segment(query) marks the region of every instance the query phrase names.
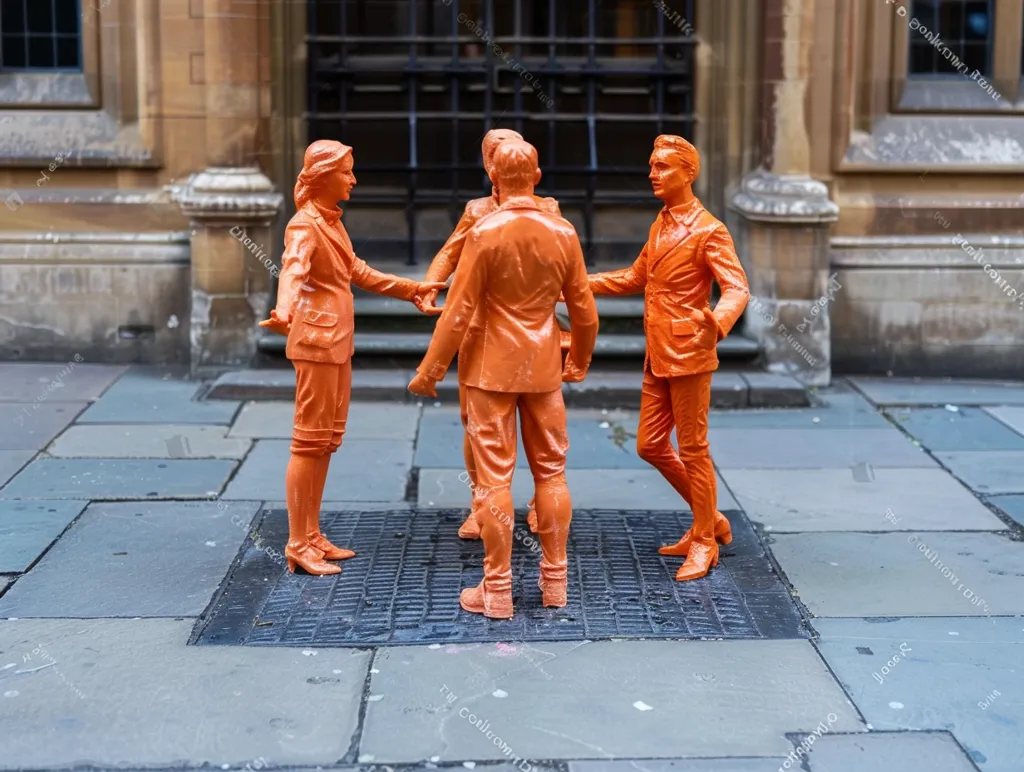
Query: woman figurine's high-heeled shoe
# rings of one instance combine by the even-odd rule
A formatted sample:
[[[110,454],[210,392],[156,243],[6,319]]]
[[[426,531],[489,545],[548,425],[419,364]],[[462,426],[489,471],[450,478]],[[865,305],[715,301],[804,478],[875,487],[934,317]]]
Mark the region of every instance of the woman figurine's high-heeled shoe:
[[[324,575],[337,574],[341,572],[341,567],[324,561],[324,553],[309,543],[298,545],[289,544],[285,548],[284,553],[289,571],[296,573],[296,565],[312,575]]]
[[[343,560],[355,557],[356,553],[348,549],[338,547],[332,543],[319,531],[310,536],[309,542],[313,547],[322,552],[324,560]]]

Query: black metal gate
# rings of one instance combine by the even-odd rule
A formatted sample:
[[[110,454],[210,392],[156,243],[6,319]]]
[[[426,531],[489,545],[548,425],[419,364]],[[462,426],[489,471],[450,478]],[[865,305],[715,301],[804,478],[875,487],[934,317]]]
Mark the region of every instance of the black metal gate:
[[[417,262],[417,215],[428,207],[448,206],[455,218],[466,201],[490,191],[480,160],[480,139],[492,127],[514,128],[538,148],[543,176],[537,193],[557,197],[567,215],[582,227],[581,237],[589,248],[594,237],[595,207],[652,204],[646,161],[655,136],[662,133],[693,135],[693,0],[308,0],[308,139],[333,138],[354,146],[360,187],[354,204],[403,208],[408,231],[400,236],[409,264]]]

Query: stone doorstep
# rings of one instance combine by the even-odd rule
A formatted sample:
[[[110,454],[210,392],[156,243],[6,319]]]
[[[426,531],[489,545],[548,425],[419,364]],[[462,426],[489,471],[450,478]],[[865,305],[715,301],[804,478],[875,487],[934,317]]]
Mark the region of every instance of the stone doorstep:
[[[713,375],[711,403],[714,408],[725,409],[803,407],[810,405],[809,395],[801,383],[788,376],[757,372],[720,371]],[[208,400],[253,401],[293,401],[295,397],[295,370],[269,369],[235,371],[223,374],[215,380],[202,399]],[[584,383],[563,385],[567,407],[635,408],[639,406],[642,378],[640,372],[592,371]],[[408,392],[407,386],[412,377],[412,371],[393,369],[357,369],[353,371],[352,396],[353,401],[381,401],[418,402],[420,398]],[[438,385],[438,401],[445,404],[456,404],[458,399],[458,385],[453,372],[449,370],[449,376]]]

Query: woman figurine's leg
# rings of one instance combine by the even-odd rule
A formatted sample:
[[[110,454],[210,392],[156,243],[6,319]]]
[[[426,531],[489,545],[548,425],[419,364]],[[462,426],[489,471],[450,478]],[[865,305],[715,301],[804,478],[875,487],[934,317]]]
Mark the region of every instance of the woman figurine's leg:
[[[324,489],[331,459],[342,443],[345,432],[350,401],[351,383],[351,359],[344,364],[335,366],[338,370],[338,384],[336,409],[334,413],[330,441],[325,453],[319,459],[313,494],[314,503],[309,512],[308,531],[310,543],[323,552],[325,560],[342,560],[354,557],[356,553],[351,550],[339,547],[331,543],[320,531],[320,514]]]
[[[318,507],[318,487],[321,458],[326,452],[331,438],[331,430],[338,389],[336,366],[301,360],[293,361],[296,372],[296,405],[291,454],[286,473],[286,494],[289,524],[289,539],[284,551],[289,570],[295,572],[297,565],[313,575],[335,574],[340,572],[340,567],[324,561],[324,552],[310,542],[308,525],[311,515]]]

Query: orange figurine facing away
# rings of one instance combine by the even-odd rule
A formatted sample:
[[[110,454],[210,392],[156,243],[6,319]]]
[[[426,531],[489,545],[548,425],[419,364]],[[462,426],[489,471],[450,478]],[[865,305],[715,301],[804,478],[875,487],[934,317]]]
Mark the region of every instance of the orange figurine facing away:
[[[483,218],[495,212],[499,207],[498,190],[492,179],[492,192],[490,196],[469,201],[454,231],[433,259],[425,275],[427,281],[447,281],[457,269],[469,232]],[[510,129],[492,129],[486,133],[482,142],[481,155],[485,172],[490,176],[494,152],[502,142],[509,140],[523,141],[522,135]],[[470,513],[459,529],[459,537],[466,539],[480,539],[480,524],[471,503]],[[464,435],[463,452],[471,490],[478,484],[475,464],[468,435]],[[541,210],[560,217],[561,213],[556,199],[533,196]],[[464,431],[467,422],[465,388],[460,382],[460,415]],[[532,532],[536,532],[535,498],[530,504],[528,520]],[[438,293],[434,292],[426,299],[432,307]],[[563,348],[568,349],[568,342],[563,340]],[[568,339],[568,332],[562,337]]]
[[[731,542],[730,521],[717,510],[717,486],[707,438],[712,373],[718,366],[716,347],[740,317],[750,296],[747,280],[726,227],[704,208],[691,189],[700,167],[697,150],[681,136],[661,135],[655,140],[649,175],[655,196],[665,203],[636,262],[628,268],[588,276],[594,295],[627,295],[645,292],[646,353],[637,439],[638,455],[658,469],[693,510],[694,526],[675,544],[661,547],[660,554],[688,557],[675,576],[678,581],[702,578],[719,560],[719,545]],[[717,280],[723,293],[713,312],[710,307],[712,283]],[[679,451],[669,440],[674,427]]]
[[[296,370],[296,393],[294,427],[286,478],[289,538],[284,551],[289,570],[295,571],[297,565],[312,575],[339,574],[340,566],[325,561],[351,558],[356,553],[334,545],[320,532],[320,509],[331,456],[340,447],[346,426],[351,388],[354,318],[352,284],[366,290],[413,302],[427,313],[426,296],[444,283],[420,282],[376,271],[356,256],[342,221],[338,201],[347,201],[356,182],[352,149],[336,141],[320,140],[308,146],[294,192],[296,213],[287,225],[276,307],[261,325],[287,336],[286,354]]]
[[[433,397],[457,351],[459,355],[458,379],[464,387],[466,427],[478,478],[473,500],[484,546],[484,577],[479,586],[462,590],[460,604],[464,610],[497,619],[513,617],[511,561],[514,518],[511,483],[516,460],[517,410],[522,424],[523,443],[534,480],[539,535],[542,551],[539,582],[545,607],[565,607],[567,592],[567,541],[572,509],[564,471],[568,444],[562,382],[582,382],[590,363],[598,328],[596,305],[587,284],[586,268],[577,234],[569,222],[544,210],[532,194],[540,175],[535,148],[523,141],[506,140],[495,151],[490,175],[498,192],[500,207],[471,228],[445,305],[427,353],[408,389],[417,395]],[[554,314],[560,294],[564,294],[572,328],[570,350],[563,365],[560,330]]]

